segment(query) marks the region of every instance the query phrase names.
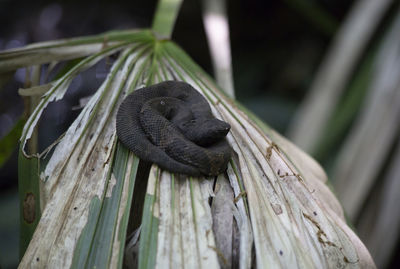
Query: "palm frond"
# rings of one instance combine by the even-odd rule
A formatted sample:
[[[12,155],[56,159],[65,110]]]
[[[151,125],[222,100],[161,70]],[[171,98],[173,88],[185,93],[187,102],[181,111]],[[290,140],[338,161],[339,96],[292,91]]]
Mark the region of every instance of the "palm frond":
[[[304,101],[301,105],[290,127],[289,136],[295,143],[308,152],[312,154],[316,151],[316,141],[320,140],[327,122],[330,118],[361,55],[386,11],[390,6],[391,0],[378,1],[364,1],[362,0],[355,3],[338,33],[335,37],[330,49],[316,75],[312,86]]]
[[[22,176],[21,181],[40,180],[41,218],[19,267],[122,267],[126,232],[129,218],[142,218],[138,262],[140,268],[191,266],[205,268],[238,262],[240,268],[250,268],[254,262],[260,268],[327,268],[341,266],[355,268],[374,267],[374,263],[365,247],[345,223],[341,207],[325,184],[326,175],[318,164],[288,141],[262,123],[223,93],[209,77],[174,42],[156,39],[149,31],[131,32],[131,39],[105,47],[86,56],[64,75],[51,83],[51,87],[42,97],[39,104],[26,123],[21,139],[20,159],[37,161],[38,170],[33,174],[34,178]],[[213,200],[220,187],[214,188],[213,179],[178,176],[153,166],[148,178],[139,177],[138,168],[141,161],[119,144],[115,132],[115,116],[117,107],[128,93],[142,86],[169,79],[181,80],[189,83],[208,99],[216,116],[230,123],[232,128],[227,138],[235,153],[225,174],[218,178],[217,183],[223,181],[231,183],[232,191],[219,206]],[[117,52],[121,53],[106,79],[62,137],[43,153],[27,152],[25,147],[47,105],[62,98],[75,76],[104,58]],[[132,199],[135,192],[135,182],[148,180],[142,216],[130,216]],[[232,227],[218,230],[212,225],[218,221],[217,210],[225,210]],[[219,240],[230,241],[233,247],[230,254]],[[18,62],[19,57],[26,57],[22,48],[21,54],[11,57],[10,61]],[[221,208],[226,203],[231,208]],[[253,243],[255,256],[253,261]]]

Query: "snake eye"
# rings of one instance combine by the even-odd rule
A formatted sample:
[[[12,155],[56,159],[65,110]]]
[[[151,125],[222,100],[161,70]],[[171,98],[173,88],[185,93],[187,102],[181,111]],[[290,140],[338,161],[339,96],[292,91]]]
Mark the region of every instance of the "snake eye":
[[[192,123],[195,123],[197,121],[193,119],[194,120],[189,121]]]
[[[165,105],[165,102],[164,101],[160,101],[161,106],[162,105]]]

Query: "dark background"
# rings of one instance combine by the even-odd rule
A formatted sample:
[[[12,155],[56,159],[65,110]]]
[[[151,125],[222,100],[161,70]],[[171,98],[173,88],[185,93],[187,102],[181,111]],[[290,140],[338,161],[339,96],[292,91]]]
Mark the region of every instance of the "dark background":
[[[284,133],[291,118],[310,85],[313,77],[338,27],[354,2],[346,0],[326,0],[310,1],[318,4],[318,8],[324,16],[322,20],[318,14],[310,15],[294,3],[307,1],[284,0],[233,0],[228,2],[228,9],[231,39],[234,81],[237,99],[279,132]],[[22,1],[0,0],[0,50],[18,47],[34,42],[101,33],[107,30],[150,27],[156,1],[100,1],[96,3],[85,1]],[[15,268],[18,263],[18,208],[17,185],[17,151],[0,169],[0,268]],[[105,70],[101,66],[90,70],[78,80],[63,101],[49,107],[41,122],[41,126],[49,125],[47,134],[40,137],[39,143],[46,144],[68,127],[80,111],[70,110],[79,103],[79,98],[87,95],[100,84],[105,75]],[[201,66],[208,72],[212,74],[210,58],[201,17],[201,0],[186,0],[183,4],[173,36],[174,40]],[[14,80],[0,94],[0,139],[8,133],[23,111],[22,99],[18,96],[17,89],[23,85],[24,72],[18,71],[14,76]]]

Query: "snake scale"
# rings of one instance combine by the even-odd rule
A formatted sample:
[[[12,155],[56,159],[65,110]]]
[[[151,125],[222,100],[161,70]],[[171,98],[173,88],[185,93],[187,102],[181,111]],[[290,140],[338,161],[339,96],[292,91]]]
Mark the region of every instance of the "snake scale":
[[[116,121],[117,134],[121,142],[137,156],[144,161],[155,163],[163,169],[173,172],[194,176],[215,176],[224,172],[231,157],[231,149],[225,138],[230,129],[230,124],[217,119],[212,114],[211,109],[206,99],[190,85],[184,82],[172,81],[166,81],[136,90],[125,98],[118,109]]]

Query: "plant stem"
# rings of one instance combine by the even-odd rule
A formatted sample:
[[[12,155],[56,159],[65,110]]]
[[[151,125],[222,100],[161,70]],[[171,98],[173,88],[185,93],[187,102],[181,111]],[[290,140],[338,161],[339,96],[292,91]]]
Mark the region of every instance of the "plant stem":
[[[172,33],[174,26],[182,1],[183,0],[159,0],[157,6],[153,21],[152,29],[159,38],[167,38],[167,39],[171,38]]]

